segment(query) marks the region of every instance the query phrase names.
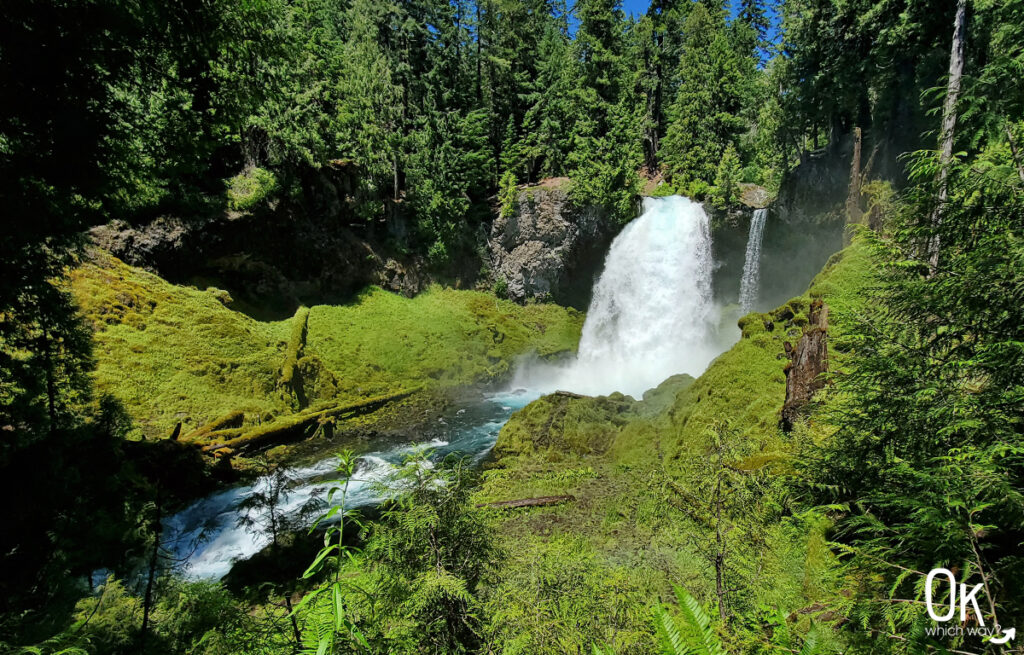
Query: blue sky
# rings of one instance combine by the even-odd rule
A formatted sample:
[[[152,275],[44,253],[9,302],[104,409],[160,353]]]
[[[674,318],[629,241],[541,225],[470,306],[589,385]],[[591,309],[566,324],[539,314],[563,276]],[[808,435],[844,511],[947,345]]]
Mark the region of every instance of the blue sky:
[[[627,14],[636,16],[644,14],[647,10],[650,4],[650,0],[622,0],[622,8]],[[738,6],[738,2],[732,1],[730,3],[730,7],[733,12],[735,11],[735,6]],[[766,7],[771,14],[772,11],[772,7]],[[772,3],[765,3],[770,5]]]
[[[645,13],[650,4],[650,0],[623,0],[622,5],[625,12],[629,15],[639,15]]]
[[[627,15],[637,16],[642,15],[646,12],[650,4],[650,0],[621,0],[621,6]],[[768,36],[771,41],[776,40],[778,32],[778,24],[779,18],[776,5],[779,4],[770,0],[764,3],[766,11],[771,22],[772,26]],[[739,4],[739,0],[729,0],[730,13],[734,16]]]

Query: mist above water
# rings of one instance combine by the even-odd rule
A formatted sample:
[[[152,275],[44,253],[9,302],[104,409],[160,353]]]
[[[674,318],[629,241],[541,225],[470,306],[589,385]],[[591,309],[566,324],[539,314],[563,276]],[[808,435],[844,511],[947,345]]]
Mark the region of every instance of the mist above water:
[[[610,247],[587,314],[576,359],[558,366],[534,361],[520,366],[512,385],[545,392],[560,389],[590,395],[608,394],[617,391],[638,397],[673,374],[686,373],[696,376],[735,339],[735,329],[721,330],[721,308],[713,301],[712,286],[713,267],[710,220],[702,206],[686,197],[674,196],[644,199],[643,214],[625,227]]]

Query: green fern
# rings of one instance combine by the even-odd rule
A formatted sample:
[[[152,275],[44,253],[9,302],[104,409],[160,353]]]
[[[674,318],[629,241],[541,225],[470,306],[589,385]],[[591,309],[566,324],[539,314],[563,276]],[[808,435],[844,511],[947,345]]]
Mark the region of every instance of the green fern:
[[[654,611],[654,623],[656,635],[663,655],[727,655],[715,630],[710,617],[704,610],[696,599],[683,588],[676,586],[675,591],[679,607],[678,617],[673,617],[664,606],[657,606]]]
[[[805,639],[799,655],[816,655],[819,651],[819,635],[817,626],[813,626],[807,635]]]
[[[666,611],[664,607],[659,605],[654,609],[654,621],[656,636],[658,640],[661,652],[665,655],[682,655],[689,652],[684,645],[683,637],[679,628],[672,616]]]

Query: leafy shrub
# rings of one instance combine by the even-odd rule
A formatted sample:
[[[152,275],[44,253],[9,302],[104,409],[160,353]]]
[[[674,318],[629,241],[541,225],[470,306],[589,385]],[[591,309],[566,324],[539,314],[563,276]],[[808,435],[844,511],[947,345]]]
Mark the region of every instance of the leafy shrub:
[[[664,197],[674,195],[676,195],[678,192],[675,186],[667,182],[663,182],[657,186],[651,194],[651,197]]]
[[[499,187],[499,193],[500,215],[502,219],[507,219],[514,215],[516,207],[516,201],[518,194],[517,190],[516,177],[512,172],[507,170],[502,176]]]
[[[682,194],[693,199],[700,200],[707,197],[711,190],[711,186],[702,180],[693,180],[679,187]]]
[[[501,276],[495,281],[493,289],[494,294],[499,298],[504,299],[508,299],[509,295],[508,283],[505,277]]]
[[[266,169],[256,167],[245,171],[227,181],[227,194],[228,208],[234,211],[250,211],[266,201],[278,188],[278,183],[274,174]]]

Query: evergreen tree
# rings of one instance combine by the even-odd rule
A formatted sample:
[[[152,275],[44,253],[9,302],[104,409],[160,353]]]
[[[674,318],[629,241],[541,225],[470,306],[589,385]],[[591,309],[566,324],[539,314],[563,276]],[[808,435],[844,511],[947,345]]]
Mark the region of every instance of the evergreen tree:
[[[580,64],[580,91],[587,96],[585,100],[597,102],[599,107],[606,108],[617,102],[620,87],[622,58],[624,46],[623,22],[618,0],[581,0],[574,6],[576,15],[580,22],[574,41],[576,57]],[[599,121],[599,127],[604,128],[603,116]]]
[[[451,457],[435,467],[414,455],[395,477],[400,494],[386,505],[382,518],[369,532],[365,553],[369,566],[380,573],[378,588],[374,590],[384,602],[380,602],[381,644],[387,652],[419,653],[424,652],[449,653],[471,652],[480,645],[482,617],[478,593],[494,572],[500,553],[482,515],[470,505],[471,479],[464,462]]]
[[[820,499],[843,502],[850,508],[839,523],[839,533],[854,555],[850,567],[864,582],[852,613],[883,632],[909,630],[924,610],[893,611],[895,600],[920,591],[924,572],[940,566],[961,572],[964,583],[984,585],[978,596],[986,624],[1012,625],[1024,615],[1020,596],[1007,591],[1022,571],[1016,546],[1024,537],[1024,499],[1021,494],[1024,460],[1020,340],[1022,336],[1018,296],[1024,198],[1017,175],[993,176],[969,163],[953,163],[948,180],[950,197],[939,229],[939,266],[933,272],[919,245],[931,235],[930,213],[935,199],[937,160],[918,158],[913,167],[917,183],[897,210],[895,239],[871,241],[878,261],[886,262],[868,314],[838,346],[854,355],[851,368],[837,377],[831,420],[839,428],[819,453],[807,453],[807,473],[817,486]],[[871,632],[858,629],[855,639],[870,639]],[[1008,152],[992,156],[1006,166]]]
[[[685,182],[696,180],[711,183],[717,170],[719,160],[728,145],[734,142],[743,125],[739,115],[742,106],[744,78],[739,59],[725,35],[724,22],[708,11],[703,3],[697,3],[687,19],[685,48],[680,63],[680,87],[669,112],[670,123],[662,145],[661,156],[663,166],[670,177]]]
[[[523,99],[526,109],[523,121],[521,146],[525,165],[528,171],[527,179],[535,179],[540,176],[562,175],[566,173],[566,159],[571,147],[571,132],[574,119],[572,89],[576,81],[573,77],[572,48],[568,35],[567,12],[563,3],[556,11],[557,15],[544,20],[543,35],[538,43],[537,62],[537,79],[531,90]]]
[[[741,0],[736,19],[737,22],[750,28],[753,34],[755,55],[759,56],[767,51],[770,44],[768,35],[771,25],[765,6],[764,0]]]
[[[0,26],[0,199],[5,217],[0,223],[0,433],[0,494],[31,501],[5,503],[0,534],[0,640],[24,622],[41,621],[63,607],[67,592],[97,566],[122,564],[137,540],[126,536],[139,502],[137,480],[121,445],[130,423],[119,405],[110,398],[94,396],[89,376],[92,365],[91,339],[67,288],[66,272],[79,261],[84,230],[123,206],[122,188],[133,188],[133,171],[123,164],[137,151],[139,126],[123,120],[133,112],[132,99],[120,93],[132,82],[144,35],[152,28],[150,7],[111,2],[79,3],[11,3]]]
[[[757,113],[754,117],[751,137],[752,161],[758,172],[758,182],[774,192],[778,189],[783,174],[786,170],[791,158],[793,137],[788,132],[782,104],[779,68],[783,63],[777,58],[768,63],[767,68],[758,75],[755,82],[754,107]]]
[[[339,81],[343,81],[345,13],[345,2],[341,0],[300,0],[289,5],[282,18],[268,27],[276,31],[275,40],[280,44],[273,57],[263,56],[260,77],[272,89],[264,94],[259,105],[248,119],[243,137],[247,165],[271,166],[288,179],[307,167],[316,168],[337,156],[337,143],[339,104]]]
[[[715,205],[721,209],[732,205],[738,201],[740,192],[739,185],[741,174],[740,160],[733,144],[729,142],[719,162],[715,177],[712,195]]]
[[[355,0],[346,13],[347,39],[343,46],[338,82],[338,154],[342,160],[350,160],[358,166],[361,196],[357,198],[359,211],[368,218],[383,216],[383,198],[398,198],[398,174],[403,146],[400,126],[402,89],[393,82],[392,63],[379,45],[384,41],[382,30],[387,28],[386,5],[368,0]]]

